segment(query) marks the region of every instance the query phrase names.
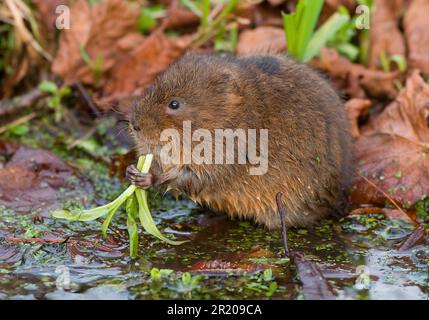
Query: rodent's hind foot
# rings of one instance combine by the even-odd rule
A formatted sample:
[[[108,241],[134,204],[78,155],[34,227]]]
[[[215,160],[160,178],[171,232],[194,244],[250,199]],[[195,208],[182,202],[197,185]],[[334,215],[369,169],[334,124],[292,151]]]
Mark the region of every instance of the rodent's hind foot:
[[[134,185],[142,189],[147,189],[153,185],[154,183],[154,178],[152,174],[150,173],[143,173],[139,171],[135,165],[129,165],[126,170],[126,178]]]

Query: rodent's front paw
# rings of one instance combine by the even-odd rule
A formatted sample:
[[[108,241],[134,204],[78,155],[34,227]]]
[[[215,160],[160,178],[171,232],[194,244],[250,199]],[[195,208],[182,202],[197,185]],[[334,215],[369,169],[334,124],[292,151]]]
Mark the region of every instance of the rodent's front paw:
[[[153,183],[154,179],[152,174],[150,173],[143,173],[139,171],[135,165],[131,165],[127,167],[126,172],[126,178],[134,185],[142,189],[147,189],[153,185]]]

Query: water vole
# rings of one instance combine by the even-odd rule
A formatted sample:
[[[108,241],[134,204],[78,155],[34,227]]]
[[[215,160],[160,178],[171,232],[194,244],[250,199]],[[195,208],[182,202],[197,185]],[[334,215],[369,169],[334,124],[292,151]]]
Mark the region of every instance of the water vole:
[[[136,185],[145,188],[155,185],[165,185],[169,189],[182,192],[201,205],[239,218],[250,218],[270,228],[280,227],[280,219],[277,213],[276,192],[283,192],[287,226],[308,226],[321,218],[341,209],[349,177],[351,161],[348,127],[344,106],[337,94],[328,83],[313,70],[284,56],[261,55],[241,57],[202,55],[188,54],[159,75],[155,83],[134,106],[130,114],[131,133],[135,140],[139,154],[153,153],[156,161],[149,174],[142,174],[132,165],[127,170],[127,178]],[[180,163],[166,165],[159,154],[166,143],[159,140],[164,129],[174,129],[184,135],[184,121],[192,124],[192,130],[203,128],[214,134],[215,129],[268,130],[268,169],[265,174],[255,175],[248,172],[254,165],[237,163],[229,164],[185,163],[184,158],[180,158]],[[261,135],[258,143],[264,142]]]

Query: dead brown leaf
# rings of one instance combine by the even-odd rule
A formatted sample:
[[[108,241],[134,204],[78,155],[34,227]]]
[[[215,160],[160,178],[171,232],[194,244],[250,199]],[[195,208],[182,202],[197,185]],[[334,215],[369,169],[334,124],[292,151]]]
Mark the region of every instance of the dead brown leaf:
[[[316,264],[310,260],[304,257],[301,253],[295,251],[291,251],[291,256],[296,267],[298,275],[302,283],[302,292],[306,300],[335,300],[336,296],[334,293],[332,288],[321,272]]]
[[[198,25],[201,19],[195,14],[193,12],[181,7],[175,7],[167,9],[167,17],[165,21],[165,28],[167,29],[180,28]]]
[[[359,138],[355,145],[356,154],[360,163],[359,173],[368,177],[380,188],[386,192],[394,199],[403,204],[410,205],[421,199],[426,194],[429,187],[429,177],[428,173],[429,163],[427,156],[429,151],[427,143],[428,139],[428,129],[425,125],[427,106],[415,104],[412,100],[406,100],[415,94],[420,93],[416,100],[427,94],[427,84],[424,91],[421,90],[422,80],[414,77],[408,81],[407,87],[393,103],[379,116],[374,118],[364,132],[367,132]],[[365,203],[382,204],[386,202],[385,196],[366,183],[362,179],[358,179],[356,189],[352,194],[352,200],[356,203]],[[416,106],[421,110],[415,110]]]
[[[55,22],[57,18],[56,8],[61,5],[65,5],[70,2],[67,0],[33,0],[34,4],[39,14],[39,16],[43,24],[44,29],[49,32],[55,32]]]
[[[284,30],[280,28],[266,26],[262,26],[252,30],[245,30],[241,32],[239,38],[236,50],[238,54],[270,53],[278,53],[286,51],[286,42]]]
[[[411,3],[404,19],[404,26],[409,52],[408,58],[410,66],[418,69],[425,74],[429,74],[429,18],[428,20],[429,12],[429,0],[413,0]]]
[[[109,81],[104,88],[104,96],[100,100],[102,105],[109,109],[109,103],[116,102],[118,99],[141,95],[144,91],[154,80],[157,74],[162,71],[181,56],[192,41],[190,36],[184,36],[176,38],[168,38],[161,32],[154,32],[127,57],[120,62],[112,71],[112,75]],[[130,104],[123,104],[126,106]]]
[[[257,5],[252,5],[255,4],[250,1],[250,5],[242,6],[237,10],[237,14],[240,18],[248,20],[248,24],[254,25],[258,27],[261,26],[270,26],[283,28],[283,24],[281,16],[279,13],[279,8],[271,5],[262,1],[259,5],[260,0],[258,1],[252,1],[257,3]]]
[[[67,30],[63,30],[61,34],[59,50],[52,66],[52,70],[63,78],[66,84],[68,84],[78,81],[88,84],[96,84],[97,80],[97,73],[105,73],[118,63],[125,53],[123,43],[125,36],[133,38],[133,48],[141,42],[144,38],[136,33],[137,27],[138,10],[133,9],[125,0],[107,0],[91,6],[86,0],[77,0],[71,9],[71,28]],[[85,62],[83,58],[82,50],[85,51],[93,62],[92,66]],[[125,46],[125,49],[130,49],[129,46]],[[96,60],[100,62],[98,67]]]
[[[416,70],[412,74],[407,81],[406,87],[400,93],[394,101],[380,114],[371,118],[370,124],[361,130],[365,134],[370,134],[376,132],[380,132],[397,135],[419,143],[429,143],[429,130],[428,126],[429,120],[429,86],[419,74]]]
[[[5,264],[11,264],[15,263],[19,261],[23,258],[24,252],[23,248],[16,245],[6,244],[4,244],[0,243],[0,265]]]
[[[426,242],[427,234],[425,227],[421,226],[419,226],[419,227],[415,229],[413,233],[412,233],[403,241],[398,250],[401,251],[407,251],[411,249],[415,246],[419,244],[423,244]]]
[[[363,99],[355,99],[355,98],[347,101],[345,105],[347,113],[350,126],[350,131],[353,138],[359,137],[360,133],[358,119],[367,113],[372,104],[371,100]]]
[[[416,213],[413,211],[409,211],[405,212],[404,210],[375,207],[362,207],[356,209],[349,213],[349,216],[370,215],[376,214],[380,215],[384,215],[387,219],[400,219],[405,220],[414,225],[418,225],[416,219],[417,221]]]
[[[405,40],[399,28],[399,21],[404,5],[404,0],[375,0],[372,11],[370,35],[370,46],[369,67],[373,69],[380,69],[381,65],[380,58],[383,53],[387,55],[396,54],[406,57],[406,49]]]
[[[83,177],[79,177],[75,175],[74,169],[63,162],[57,157],[48,151],[21,146],[0,171],[0,205],[13,210],[19,213],[26,213],[39,212],[43,214],[47,214],[49,209],[53,209],[60,205],[62,201],[69,200],[76,200],[85,201],[89,195],[93,193],[92,186]],[[5,152],[9,153],[17,147],[15,145],[11,148],[2,148]]]
[[[361,135],[356,142],[354,147],[358,163],[358,173],[366,177],[398,203],[405,205],[411,205],[420,200],[423,196],[428,194],[429,186],[429,149],[427,145],[417,143],[403,137],[396,135],[384,133],[375,133],[371,135]],[[389,202],[386,198],[384,194],[369,184],[362,177],[357,177],[351,195],[351,202],[358,204],[373,204],[382,206]]]
[[[352,8],[357,5],[355,0],[326,0],[326,5],[336,9],[340,6],[342,5],[348,7],[348,8]]]
[[[273,6],[277,6],[284,3],[285,2],[287,1],[284,0],[267,0],[268,2],[269,3]]]
[[[395,86],[395,81],[399,79],[399,72],[385,72],[377,70],[370,70],[359,64],[354,64],[344,57],[343,57],[333,48],[322,49],[320,58],[314,59],[311,62],[312,65],[328,73],[339,88],[343,89],[347,94],[354,98],[366,99],[367,97],[384,98],[395,98],[397,94],[397,90]]]
[[[361,134],[355,144],[355,152],[359,162],[358,170],[360,174],[368,178],[379,188],[385,192],[395,201],[405,206],[412,205],[428,194],[429,186],[429,131],[427,118],[429,114],[429,87],[416,70],[409,78],[405,87],[394,101],[379,115],[372,117],[368,125],[361,129]],[[357,178],[355,189],[352,195],[352,201],[356,203],[367,203],[383,205],[387,200],[384,194],[370,185],[362,178]]]

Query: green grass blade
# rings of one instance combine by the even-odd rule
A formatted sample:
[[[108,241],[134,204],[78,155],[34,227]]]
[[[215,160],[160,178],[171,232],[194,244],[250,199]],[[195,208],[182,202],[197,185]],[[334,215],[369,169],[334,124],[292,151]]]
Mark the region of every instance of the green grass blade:
[[[235,7],[237,4],[238,0],[230,0],[228,4],[219,15],[216,19],[217,20],[221,20],[225,19],[228,14],[232,12],[232,11]]]
[[[187,241],[174,241],[169,239],[162,235],[160,231],[158,230],[150,212],[147,201],[147,195],[146,191],[138,188],[135,191],[135,193],[139,209],[138,210],[139,217],[142,227],[150,234],[170,244],[174,245],[178,245],[183,243]],[[145,157],[141,157],[138,162],[137,167],[142,173],[146,173],[149,171],[153,158],[153,154],[149,154]]]
[[[344,44],[337,45],[336,47],[340,54],[347,57],[350,61],[354,61],[358,58],[359,54],[359,48],[356,46],[352,44],[348,43],[344,43]]]
[[[117,198],[113,201],[105,205],[91,209],[87,210],[70,211],[68,210],[56,210],[51,213],[53,218],[64,219],[75,221],[91,221],[106,215],[112,212],[112,210],[116,207],[116,211],[135,190],[136,188],[135,186],[131,185]]]
[[[102,225],[102,229],[101,227],[103,237],[106,237],[107,235],[107,230],[115,214],[119,208],[123,203],[123,202],[127,200],[128,197],[126,197],[125,196],[124,201],[118,202],[115,202],[115,206],[114,204],[110,209],[108,214]]]
[[[181,0],[182,5],[189,9],[190,10],[195,14],[200,17],[202,16],[202,14],[201,10],[197,4],[192,0]]]
[[[188,241],[174,241],[162,235],[162,234],[158,229],[152,217],[149,209],[147,203],[147,195],[145,191],[141,189],[137,189],[135,193],[136,195],[139,207],[139,217],[142,225],[145,230],[150,234],[165,242],[166,242],[172,245],[179,245]]]
[[[307,62],[320,53],[321,48],[326,45],[326,44],[350,19],[348,16],[335,13],[316,31],[308,44],[307,48],[303,57],[303,62]]]
[[[207,29],[207,28],[209,24],[210,5],[210,0],[203,0],[201,6],[201,24],[203,29]]]
[[[296,45],[297,41],[296,34],[297,27],[295,26],[295,22],[294,15],[292,14],[288,14],[282,13],[283,19],[283,23],[286,37],[286,41],[288,50],[288,53],[292,56],[296,58],[298,58],[296,49]]]
[[[408,67],[406,58],[402,55],[398,54],[394,54],[390,56],[390,61],[395,62],[398,67],[398,68],[400,72],[404,72],[406,71]]]
[[[127,228],[129,236],[130,242],[130,255],[134,260],[138,255],[138,229],[136,221],[137,213],[137,200],[135,194],[134,194],[128,198],[126,203],[127,221]]]
[[[53,218],[70,220],[71,221],[91,221],[101,217],[108,214],[110,208],[109,204],[103,206],[88,210],[86,210],[70,211],[66,209],[62,210],[58,210],[54,211],[51,213]]]
[[[313,34],[318,20],[325,0],[301,0],[298,6],[297,12],[298,16],[298,23],[297,21],[299,31],[298,32],[298,55],[301,59],[305,56],[305,52],[308,45]]]

